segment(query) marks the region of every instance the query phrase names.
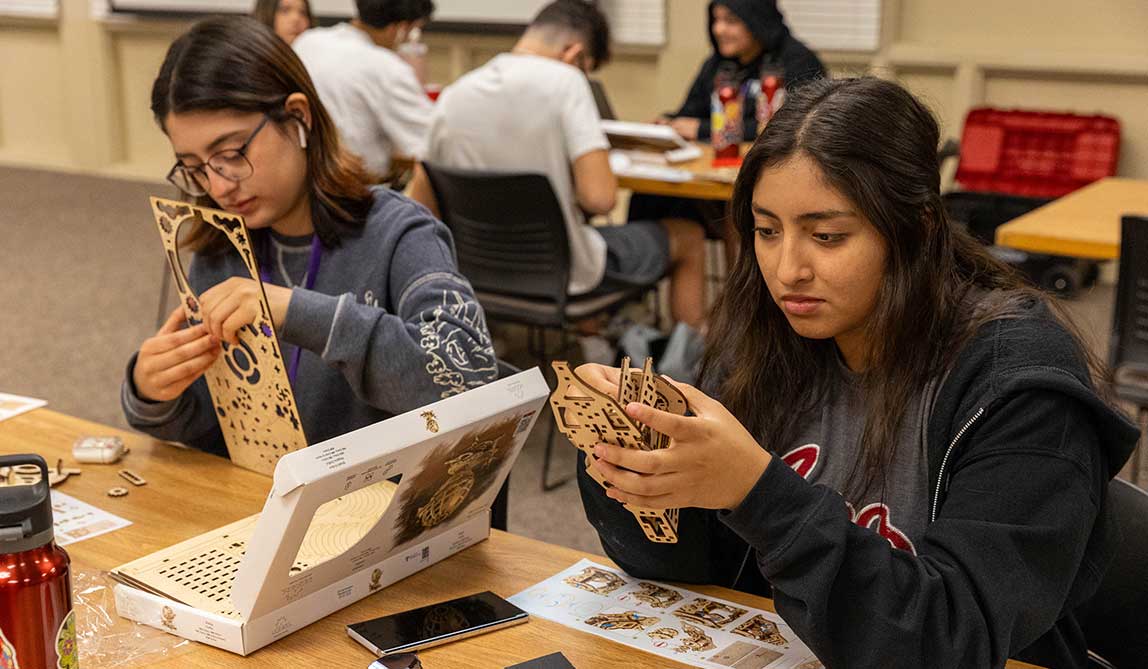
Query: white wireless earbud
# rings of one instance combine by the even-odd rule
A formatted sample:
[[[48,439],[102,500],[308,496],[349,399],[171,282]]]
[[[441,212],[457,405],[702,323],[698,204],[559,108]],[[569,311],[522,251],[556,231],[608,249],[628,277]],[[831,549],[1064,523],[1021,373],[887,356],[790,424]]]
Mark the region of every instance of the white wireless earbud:
[[[301,122],[297,125],[298,133],[299,143],[302,149],[307,149],[307,144],[306,133],[303,125]]]

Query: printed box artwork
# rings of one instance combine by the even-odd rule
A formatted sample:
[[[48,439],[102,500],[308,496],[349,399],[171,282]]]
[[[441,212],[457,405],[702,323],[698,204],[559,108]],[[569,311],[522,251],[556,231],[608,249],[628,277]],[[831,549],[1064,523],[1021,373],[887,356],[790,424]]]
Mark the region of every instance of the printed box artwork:
[[[564,571],[510,598],[513,603],[531,614],[686,664],[713,669],[732,667],[739,669],[824,669],[821,663],[777,614],[702,595],[666,584],[632,578],[619,570],[583,560]]]
[[[246,518],[116,568],[111,574],[115,580],[119,615],[191,639],[245,655],[362,598],[488,537],[491,505],[514,462],[549,392],[545,381],[536,368],[283,456],[277,461],[272,489],[261,514]]]

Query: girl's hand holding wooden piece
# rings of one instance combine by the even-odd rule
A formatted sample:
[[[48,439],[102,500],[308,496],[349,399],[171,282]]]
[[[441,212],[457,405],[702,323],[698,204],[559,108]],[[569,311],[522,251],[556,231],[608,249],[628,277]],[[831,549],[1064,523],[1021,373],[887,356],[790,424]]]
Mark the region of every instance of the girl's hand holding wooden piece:
[[[172,311],[165,323],[154,336],[144,341],[140,348],[133,372],[133,380],[138,396],[149,401],[169,401],[178,397],[213,364],[220,353],[218,342],[212,338],[205,325],[201,324],[181,329],[185,322],[184,306],[180,305]]]
[[[259,283],[249,278],[233,277],[214,286],[203,293],[199,299],[203,321],[212,337],[218,342],[223,341],[233,345],[238,344],[238,331],[248,325],[256,325],[262,319]],[[291,289],[264,283],[263,288],[271,312],[270,316],[275,326],[279,327],[285,318],[291,295]]]
[[[764,472],[772,458],[723,405],[690,385],[673,382],[689,403],[694,416],[679,416],[632,402],[624,409],[630,417],[671,438],[670,446],[663,450],[641,451],[599,443],[595,448],[596,461],[591,465],[613,486],[607,493],[613,499],[636,506],[655,509],[689,507],[716,509],[731,509],[739,506]],[[583,380],[607,393],[611,385],[616,389],[620,370],[588,365],[579,368],[578,373]]]

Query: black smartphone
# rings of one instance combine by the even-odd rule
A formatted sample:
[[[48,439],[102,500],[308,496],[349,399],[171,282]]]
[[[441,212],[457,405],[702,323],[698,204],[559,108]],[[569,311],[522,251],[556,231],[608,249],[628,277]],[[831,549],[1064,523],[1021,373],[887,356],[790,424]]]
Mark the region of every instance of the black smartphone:
[[[481,593],[353,624],[347,626],[348,635],[379,656],[419,650],[526,622],[529,614],[493,593],[487,591]]]

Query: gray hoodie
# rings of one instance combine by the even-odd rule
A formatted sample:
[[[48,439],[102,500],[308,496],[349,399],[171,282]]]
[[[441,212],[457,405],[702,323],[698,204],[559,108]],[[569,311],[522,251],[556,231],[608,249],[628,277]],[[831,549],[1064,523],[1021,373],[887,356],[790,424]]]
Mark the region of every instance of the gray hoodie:
[[[458,273],[449,230],[423,207],[386,188],[375,188],[375,201],[360,235],[345,236],[339,248],[325,248],[312,291],[295,286],[284,321],[278,329],[285,359],[290,360],[297,345],[304,349],[293,390],[308,443],[313,444],[494,380],[498,370],[484,315],[468,281]],[[131,381],[135,362],[133,355],[122,388],[122,405],[131,426],[159,439],[185,443],[220,455],[227,454],[206,384],[201,377],[175,401],[152,403],[138,397]],[[301,284],[307,261],[310,239],[273,237],[272,283],[291,286]],[[229,277],[247,275],[238,255],[194,256],[187,279],[197,295]]]

